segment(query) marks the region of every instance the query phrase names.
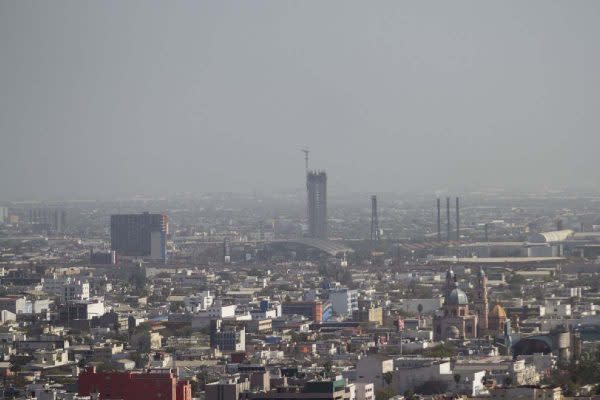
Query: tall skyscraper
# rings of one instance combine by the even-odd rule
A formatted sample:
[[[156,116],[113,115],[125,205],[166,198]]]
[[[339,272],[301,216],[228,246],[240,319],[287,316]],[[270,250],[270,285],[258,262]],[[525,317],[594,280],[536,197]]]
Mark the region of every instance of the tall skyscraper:
[[[151,259],[166,260],[166,237],[168,233],[168,218],[166,214],[151,214],[146,212],[139,214],[123,214],[111,216],[111,249],[121,256],[146,257]]]
[[[0,224],[7,223],[8,223],[8,208],[6,207],[0,207]]]
[[[328,224],[327,217],[327,176],[325,172],[321,171],[311,171],[307,173],[308,210],[308,228],[310,237],[314,238],[327,239],[327,228]]]
[[[62,233],[65,231],[67,223],[67,214],[64,209],[52,208],[32,208],[28,210],[28,220],[32,227],[36,231],[48,231],[56,233]]]
[[[223,259],[225,264],[230,264],[231,262],[231,249],[230,238],[226,237],[223,242]]]

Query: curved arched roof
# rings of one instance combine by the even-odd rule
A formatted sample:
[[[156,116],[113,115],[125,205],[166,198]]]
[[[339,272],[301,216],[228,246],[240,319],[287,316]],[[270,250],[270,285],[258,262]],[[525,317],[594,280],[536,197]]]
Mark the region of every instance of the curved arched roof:
[[[548,243],[559,242],[564,241],[570,238],[574,233],[574,231],[570,229],[565,229],[567,230],[553,231],[534,234],[529,237],[528,241],[532,243]]]
[[[288,243],[304,245],[304,246],[316,248],[332,256],[335,256],[339,254],[348,253],[354,252],[354,250],[347,246],[341,243],[327,240],[323,239],[307,238],[300,238],[296,239],[274,240],[270,243]]]

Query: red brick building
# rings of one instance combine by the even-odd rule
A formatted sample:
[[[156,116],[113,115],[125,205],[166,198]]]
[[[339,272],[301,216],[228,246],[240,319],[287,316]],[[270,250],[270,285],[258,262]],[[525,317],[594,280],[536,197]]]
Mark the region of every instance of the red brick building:
[[[290,315],[295,314],[304,316],[309,319],[313,321],[319,322],[322,320],[323,312],[323,303],[319,300],[314,301],[294,301],[286,302],[282,303],[282,315]]]
[[[100,393],[100,399],[145,400],[192,400],[192,391],[190,381],[179,381],[174,370],[164,369],[141,371],[115,372],[97,372],[94,366],[79,374],[78,387],[79,395],[88,396],[93,393]]]

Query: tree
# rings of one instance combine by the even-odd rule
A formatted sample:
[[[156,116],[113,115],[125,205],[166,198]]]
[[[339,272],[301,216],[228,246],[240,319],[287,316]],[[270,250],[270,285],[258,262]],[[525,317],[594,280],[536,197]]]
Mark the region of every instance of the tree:
[[[461,380],[461,375],[457,373],[458,374],[454,374],[453,378],[455,383],[455,386],[458,392],[458,386]]]
[[[522,294],[522,288],[525,283],[526,283],[526,279],[522,276],[521,275],[513,274],[507,281],[509,288],[510,291],[513,296],[521,296]]]
[[[417,308],[418,310],[419,317],[422,313],[423,309],[423,305],[420,303],[419,303]]]
[[[396,392],[391,388],[385,388],[383,389],[377,390],[375,394],[375,399],[378,400],[387,400],[396,395]]]
[[[110,372],[115,371],[115,367],[109,362],[105,361],[96,366],[98,372]]]
[[[197,379],[192,379],[190,382],[191,386],[192,396],[198,396],[202,390],[201,391],[201,386]]]
[[[141,297],[149,295],[146,284],[147,282],[146,278],[142,275],[136,272],[130,279],[130,283],[132,287],[132,295]]]
[[[445,393],[448,389],[448,383],[444,381],[436,379],[430,379],[421,385],[416,388],[416,392],[422,394],[427,395],[431,395]]]
[[[333,365],[332,365],[331,361],[327,360],[323,365],[323,372],[324,376],[328,376],[331,374]]]
[[[176,301],[171,303],[170,304],[170,312],[173,313],[179,312],[180,310],[184,308],[184,302],[180,301]]]
[[[387,372],[383,374],[383,379],[385,383],[389,386],[391,383],[393,379],[393,375],[392,372]]]
[[[453,378],[454,378],[455,383],[457,384],[459,383],[461,379],[461,375],[459,374],[455,374]]]
[[[457,351],[455,347],[451,345],[447,344],[441,344],[431,348],[425,349],[422,354],[427,357],[444,358],[449,357],[453,357],[457,355]]]
[[[408,389],[404,392],[404,396],[406,400],[416,400],[416,397],[413,391],[409,389]]]

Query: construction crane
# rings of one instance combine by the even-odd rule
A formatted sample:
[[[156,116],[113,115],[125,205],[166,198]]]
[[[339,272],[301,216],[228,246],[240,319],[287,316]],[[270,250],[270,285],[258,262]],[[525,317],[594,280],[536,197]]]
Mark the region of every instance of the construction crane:
[[[305,167],[305,172],[308,173],[308,168],[309,152],[310,152],[308,147],[304,147],[300,150],[304,153]]]

